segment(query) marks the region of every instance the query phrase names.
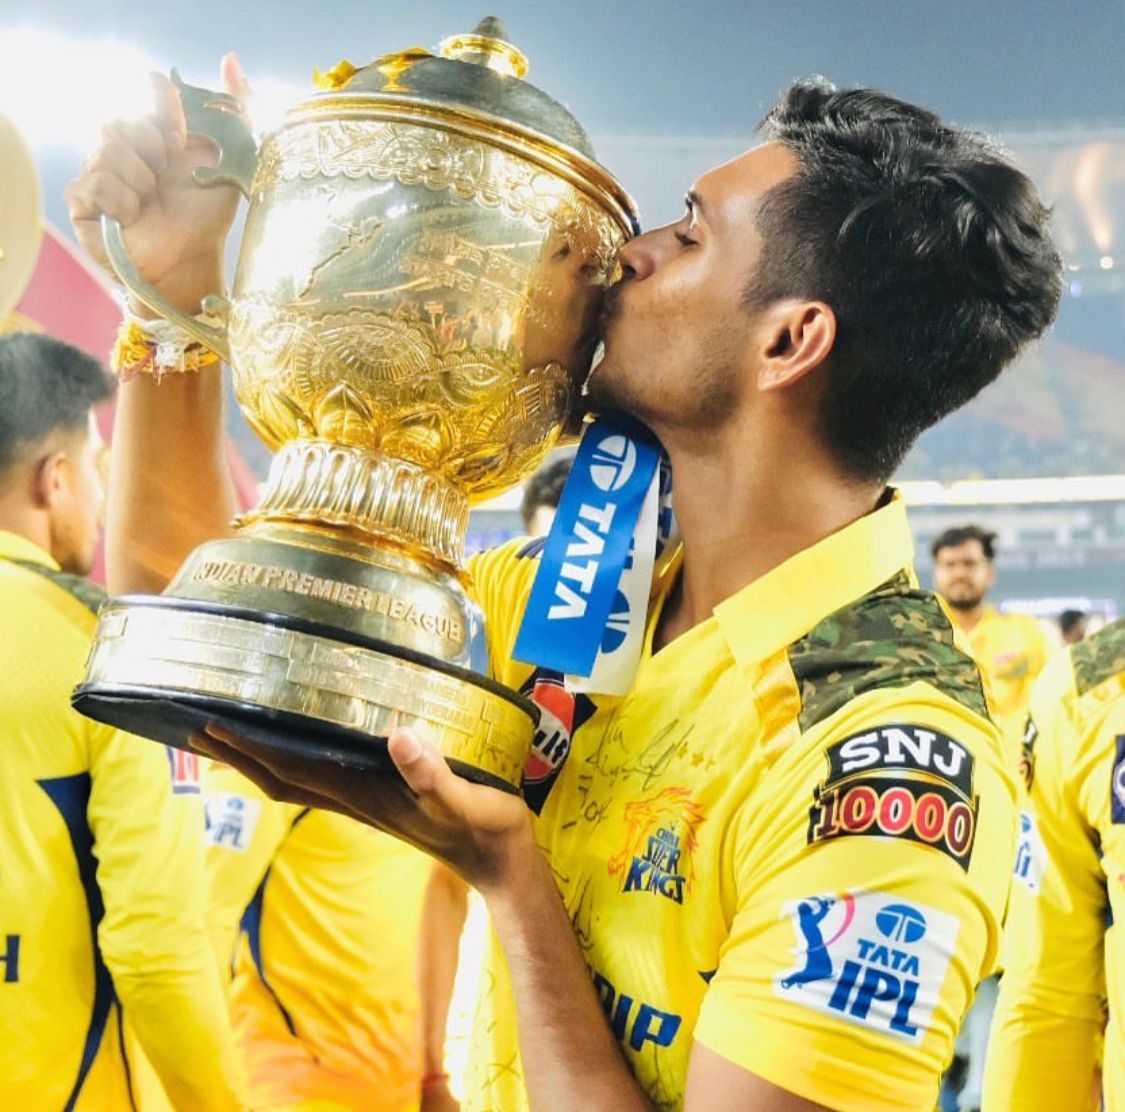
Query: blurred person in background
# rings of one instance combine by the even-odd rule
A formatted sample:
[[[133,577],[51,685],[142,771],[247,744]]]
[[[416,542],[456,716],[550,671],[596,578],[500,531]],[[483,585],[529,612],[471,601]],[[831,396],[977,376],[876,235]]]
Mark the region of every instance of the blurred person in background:
[[[197,756],[164,749],[79,716],[70,706],[70,692],[81,676],[102,592],[84,579],[92,567],[104,498],[98,467],[102,446],[92,409],[112,396],[112,380],[97,360],[55,339],[22,333],[0,338],[0,608],[4,622],[0,648],[0,728],[4,773],[0,786],[0,970],[0,1087],[6,1108],[23,1111],[70,1109],[104,1112],[172,1106],[180,1112],[238,1109],[244,1106],[226,999],[206,933]]]
[[[545,536],[549,531],[562,494],[573,465],[573,453],[556,457],[539,468],[526,483],[521,503],[521,514],[527,535],[531,537]]]
[[[415,964],[417,929],[429,859],[399,841],[336,813],[287,806],[265,798],[250,782],[226,766],[206,762],[203,770],[209,930],[217,958],[229,976],[230,1004],[237,1043],[247,1073],[251,1106],[256,1110],[306,1109],[310,1112],[399,1112],[416,1107],[420,1068],[420,1039]],[[175,481],[165,486],[153,469],[110,466],[111,499],[121,510],[110,516],[106,537],[107,577],[111,593],[160,592],[196,543],[185,531],[195,510],[181,498],[182,482],[212,452],[223,475],[210,497],[229,523],[226,499],[233,489],[226,463],[222,423],[185,445],[166,445],[165,462]],[[200,390],[221,392],[221,367],[214,365],[190,373],[140,374],[121,385],[118,397],[115,458],[128,455],[138,431],[137,413],[151,403],[174,420],[190,422]],[[106,128],[103,151],[119,151],[132,142],[149,152],[165,138],[150,120]],[[207,142],[185,137],[172,160],[196,158]],[[228,78],[246,92],[232,55],[225,62]],[[133,513],[138,493],[144,500],[144,514]],[[98,176],[97,157],[86,168]]]
[[[206,861],[209,885],[208,920],[217,954],[230,973],[231,1006],[235,1035],[247,1072],[254,1110],[302,1109],[311,1112],[407,1112],[417,1106],[421,1058],[415,961],[423,888],[431,863],[421,853],[392,837],[342,815],[272,801],[242,775],[224,764],[203,762]]]
[[[1079,643],[1086,637],[1087,633],[1088,616],[1083,612],[1075,609],[1066,609],[1060,613],[1058,620],[1059,631],[1064,645],[1071,646]]]
[[[995,581],[995,534],[972,524],[947,529],[930,546],[934,562],[934,587],[945,602],[957,626],[966,634],[971,650],[987,679],[1015,770],[1033,683],[1052,652],[1050,641],[1037,620],[1026,614],[1003,614],[986,602]]]
[[[1033,684],[1051,653],[1051,644],[1036,619],[1022,614],[1002,614],[985,601],[995,582],[995,534],[970,523],[945,530],[932,544],[934,587],[944,601],[954,621],[967,638],[972,654],[985,676],[1005,742],[1005,750],[1013,773],[1019,765],[1019,748]],[[973,1112],[980,1107],[991,1020],[996,1002],[998,979],[992,976],[981,983],[957,1041],[954,1073],[963,1079],[955,1103],[960,1112]]]
[[[1125,619],[1119,619],[1053,658],[1035,685],[1025,738],[1023,767],[1027,793],[1007,919],[1006,962],[989,1051],[983,1106],[986,1112],[1085,1112],[1102,1107],[1113,1112],[1125,1107],[1125,904]],[[1104,1031],[1104,1105],[1098,1094],[1099,1051]]]

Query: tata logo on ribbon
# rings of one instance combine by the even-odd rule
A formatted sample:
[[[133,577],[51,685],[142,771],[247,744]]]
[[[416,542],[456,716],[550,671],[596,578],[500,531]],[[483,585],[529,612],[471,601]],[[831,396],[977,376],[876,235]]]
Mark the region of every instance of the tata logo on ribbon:
[[[608,653],[614,652],[623,645],[629,631],[631,615],[629,601],[624,592],[618,590],[615,594],[613,605],[607,620],[601,643],[601,651]]]
[[[627,484],[632,475],[636,464],[637,454],[634,442],[622,435],[611,435],[602,439],[594,450],[590,468],[590,477],[599,490],[609,493],[619,490]]]
[[[589,677],[602,647],[622,644],[630,626],[630,601],[621,593],[622,574],[630,563],[635,530],[650,488],[658,482],[659,447],[641,434],[633,435],[603,419],[585,431],[541,558],[513,653],[516,659],[568,675]]]
[[[584,503],[579,510],[579,518],[574,527],[574,539],[568,543],[565,551],[566,559],[562,566],[559,579],[555,586],[555,600],[548,613],[549,620],[561,620],[584,617],[612,524],[616,507],[611,504],[600,508]]]

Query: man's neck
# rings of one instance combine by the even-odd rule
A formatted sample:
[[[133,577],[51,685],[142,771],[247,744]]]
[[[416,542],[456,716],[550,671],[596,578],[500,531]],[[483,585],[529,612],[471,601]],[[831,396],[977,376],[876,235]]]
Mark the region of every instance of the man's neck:
[[[51,535],[46,515],[13,499],[0,498],[0,531],[5,531],[24,537],[44,551],[50,553]]]
[[[884,485],[846,481],[814,445],[774,445],[758,442],[756,451],[722,451],[713,445],[701,454],[668,446],[673,468],[675,513],[684,544],[684,559],[680,575],[666,602],[655,636],[654,649],[658,649],[710,616],[716,605],[798,553],[875,509]]]

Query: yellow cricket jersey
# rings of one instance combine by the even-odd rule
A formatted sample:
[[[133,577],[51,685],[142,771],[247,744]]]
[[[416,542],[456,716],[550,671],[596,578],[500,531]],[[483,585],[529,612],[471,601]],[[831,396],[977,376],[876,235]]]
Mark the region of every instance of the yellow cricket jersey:
[[[415,954],[428,859],[406,844],[341,815],[274,802],[233,769],[206,761],[204,776],[210,920],[216,950],[233,974],[231,990],[236,1036],[246,1064],[254,1110],[294,1106],[377,1112],[403,1112],[417,1107],[421,1067],[420,1024],[415,975]]]
[[[971,651],[991,686],[991,695],[1010,754],[1015,758],[1026,719],[1033,685],[1052,652],[1052,646],[1040,623],[1031,616],[1017,613],[1003,614],[992,607],[987,607],[977,625],[966,633]],[[956,622],[956,610],[951,614]]]
[[[523,784],[540,846],[549,858],[606,1015],[637,1080],[656,1109],[681,1109],[693,1040],[791,1092],[833,1108],[864,1111],[933,1109],[939,1080],[975,986],[994,966],[1016,832],[1015,791],[977,669],[933,594],[919,590],[911,569],[912,545],[903,507],[898,498],[773,570],[715,608],[713,616],[652,654],[652,632],[668,583],[659,590],[649,617],[648,641],[631,691],[623,698],[569,694],[559,676],[511,661],[511,648],[536,568],[537,545],[510,545],[479,558],[472,570],[489,625],[496,675],[538,702],[543,714]],[[515,1112],[526,1107],[513,1006],[501,956],[494,946],[478,1011],[465,1106],[480,1112]]]
[[[1119,620],[1053,659],[1035,687],[1022,763],[1029,786],[1013,880],[1006,946],[1007,971],[1001,985],[986,1073],[985,1108],[1000,1110],[1084,1110],[1100,1107],[1095,1094],[1099,1043],[1109,1010],[1104,1059],[1105,1109],[1125,1109],[1125,957],[1121,923],[1125,915],[1125,620]]]
[[[203,916],[204,885],[196,760],[83,718],[70,708],[70,692],[81,675],[95,621],[98,589],[61,571],[46,553],[22,537],[0,530],[0,707],[0,736],[4,773],[0,786],[0,1091],[5,1109],[107,1112],[160,1106],[165,1092],[148,1089],[137,1079],[156,1075],[177,1111],[241,1109],[239,1074],[222,983],[214,964]],[[136,1057],[143,1049],[151,1068]]]

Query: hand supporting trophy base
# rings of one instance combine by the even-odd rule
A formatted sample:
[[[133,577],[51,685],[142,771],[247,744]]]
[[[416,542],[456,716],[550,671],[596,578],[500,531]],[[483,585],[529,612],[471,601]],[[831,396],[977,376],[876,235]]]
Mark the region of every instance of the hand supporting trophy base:
[[[105,604],[75,706],[87,715],[179,747],[209,723],[267,738],[273,745],[365,770],[387,769],[385,737],[398,724],[424,729],[463,776],[517,791],[538,713],[530,701],[490,679],[485,623],[471,596],[462,553],[470,506],[519,482],[547,455],[572,417],[591,350],[600,298],[614,272],[618,248],[637,226],[630,198],[592,158],[585,135],[569,113],[521,78],[527,61],[488,24],[446,42],[438,55],[410,49],[330,79],[331,87],[291,111],[284,125],[256,150],[228,98],[182,86],[189,130],[210,136],[222,152],[217,169],[196,173],[200,185],[233,182],[251,199],[231,296],[207,299],[219,326],[179,314],[139,277],[116,225],[106,228],[107,253],[130,291],[219,353],[233,370],[236,397],[253,428],[277,451],[260,505],[237,522],[236,535],[197,548],[162,597],[126,596]]]

